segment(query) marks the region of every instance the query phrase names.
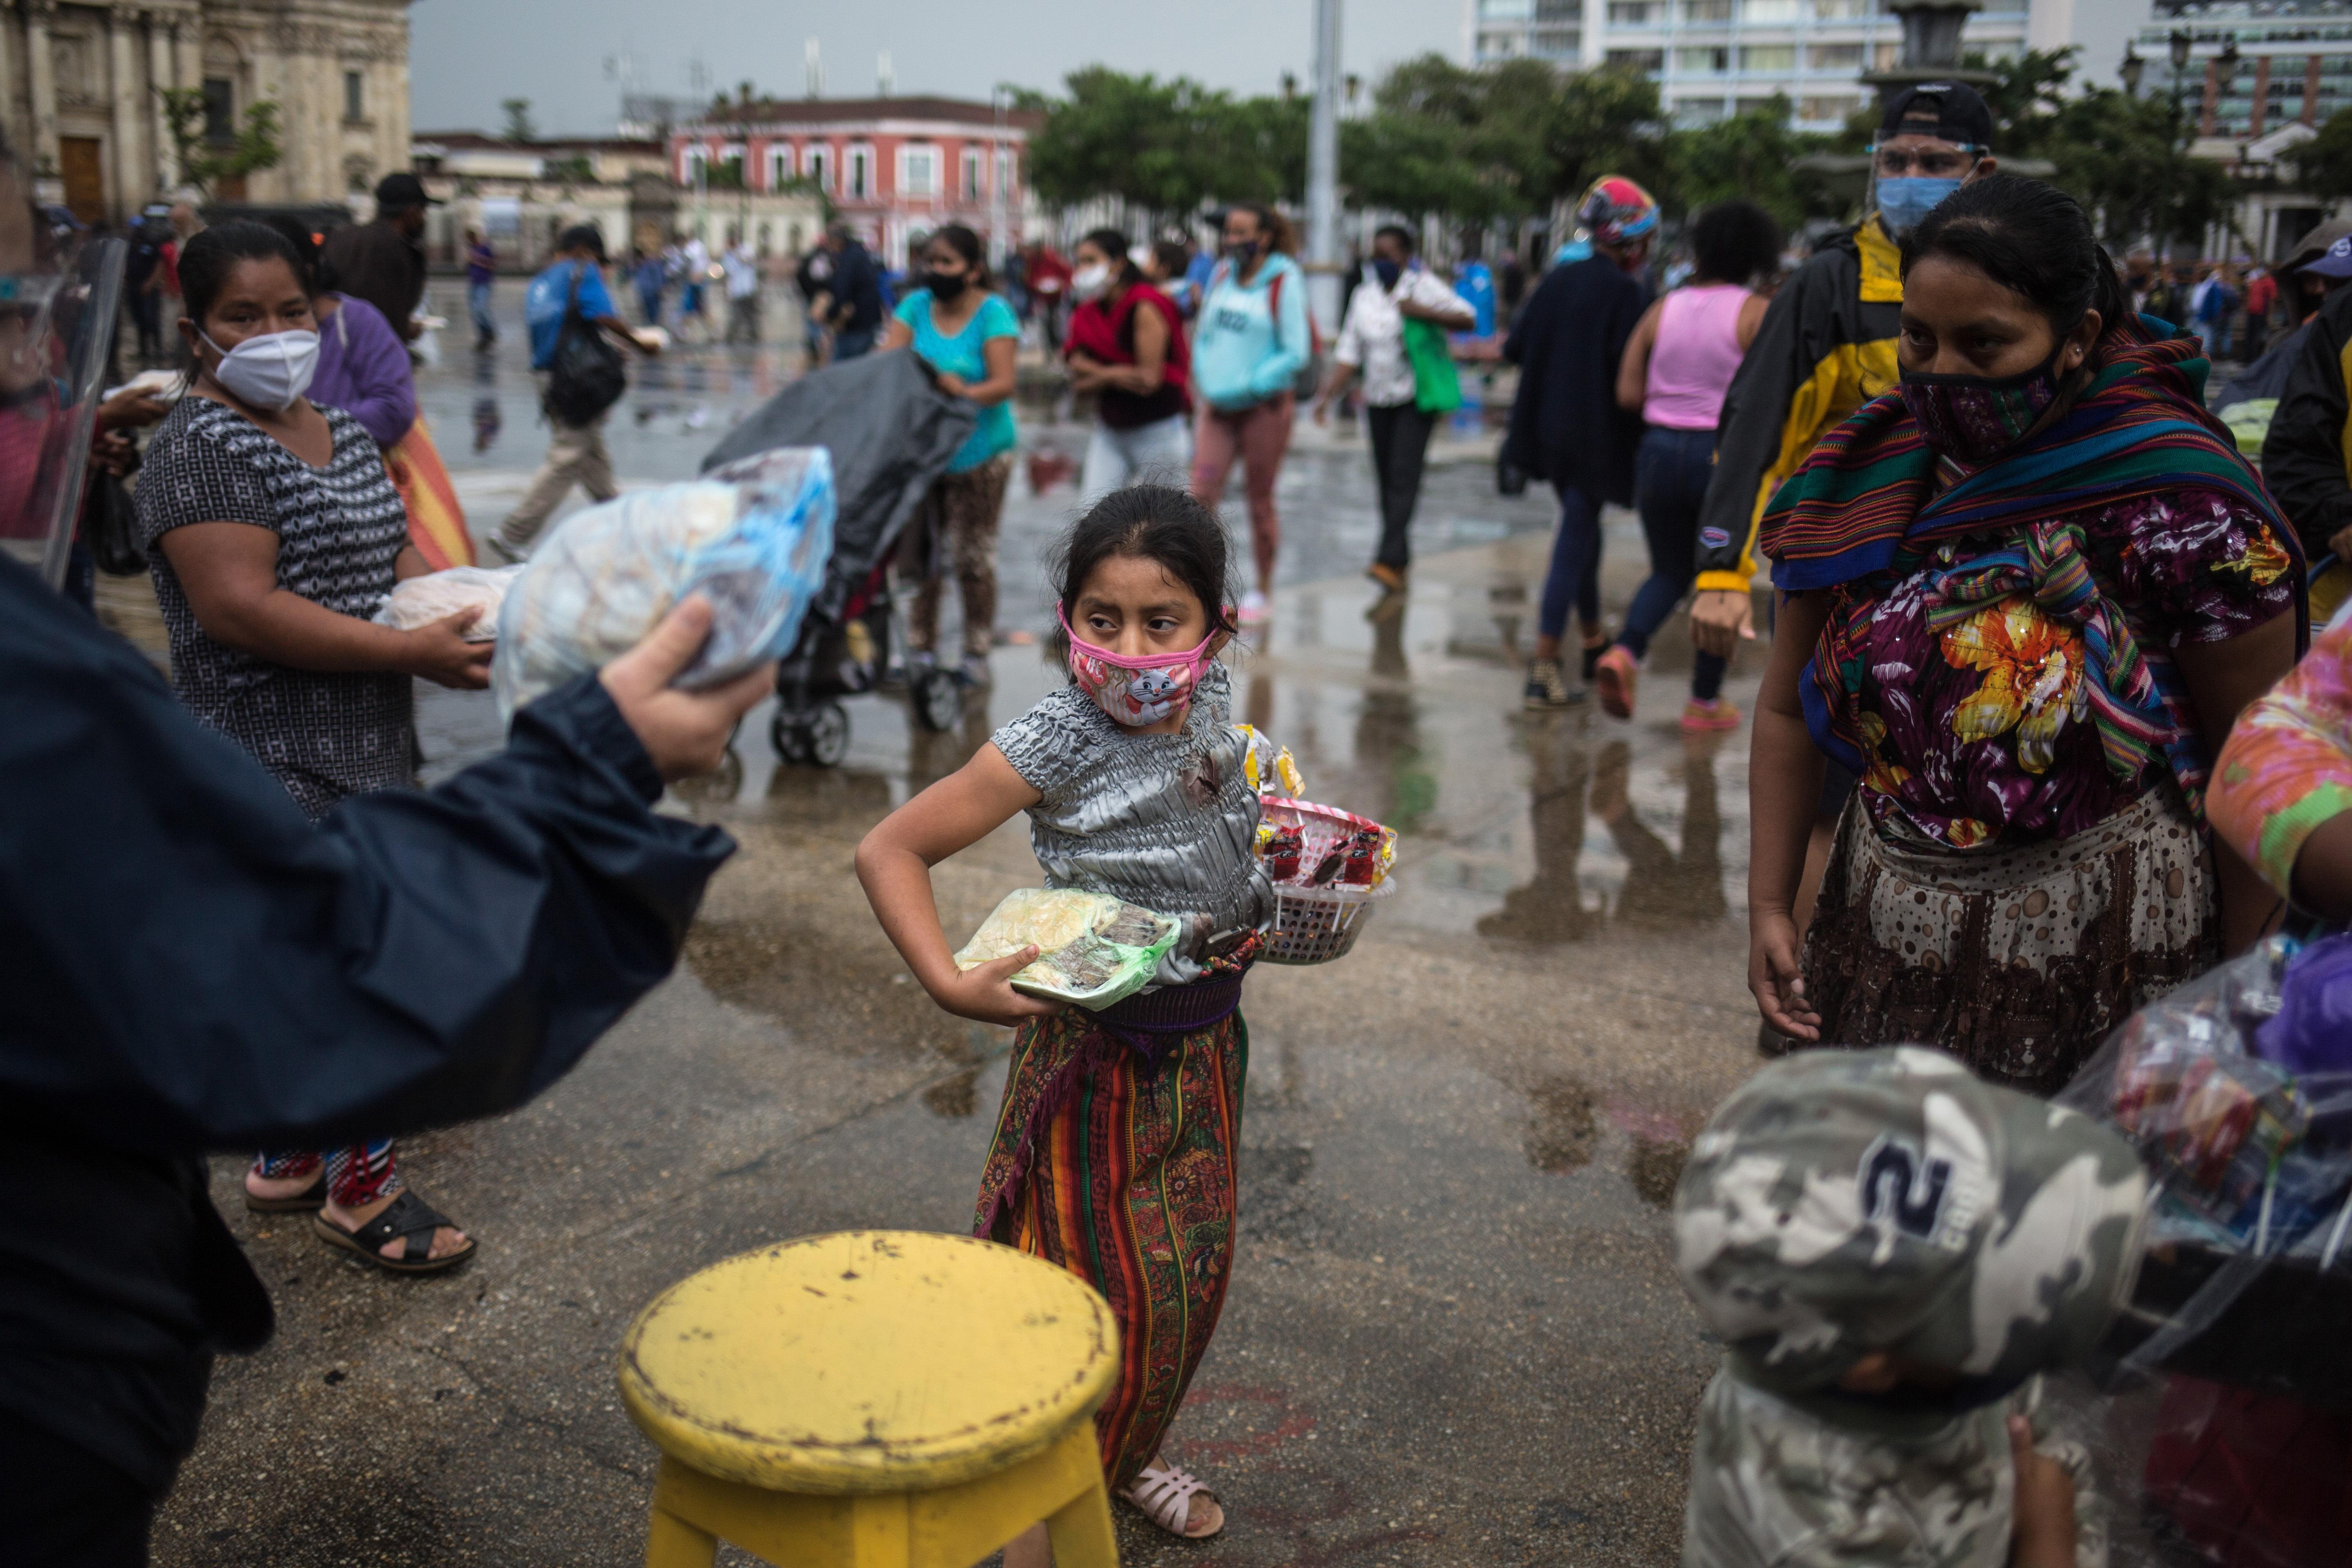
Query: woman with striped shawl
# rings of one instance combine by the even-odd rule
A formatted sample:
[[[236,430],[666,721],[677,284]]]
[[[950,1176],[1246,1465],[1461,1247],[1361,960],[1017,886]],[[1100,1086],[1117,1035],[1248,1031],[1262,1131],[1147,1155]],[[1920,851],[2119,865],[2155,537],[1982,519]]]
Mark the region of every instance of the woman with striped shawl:
[[[2046,1093],[2063,1084],[2108,1028],[2142,1004],[2252,940],[2277,903],[2235,851],[2209,833],[2202,805],[2207,769],[2239,710],[2291,668],[2305,633],[2298,546],[2258,479],[2200,402],[2207,364],[2197,343],[2131,311],[2114,268],[2074,199],[2038,181],[1998,175],[1963,186],[1916,227],[1905,246],[1898,384],[1837,427],[1772,500],[1760,535],[1783,601],[1752,741],[1751,985],[1767,1025],[1795,1042],[1937,1044],[1992,1079]],[[1825,753],[1861,776],[1802,943],[1790,914]]]

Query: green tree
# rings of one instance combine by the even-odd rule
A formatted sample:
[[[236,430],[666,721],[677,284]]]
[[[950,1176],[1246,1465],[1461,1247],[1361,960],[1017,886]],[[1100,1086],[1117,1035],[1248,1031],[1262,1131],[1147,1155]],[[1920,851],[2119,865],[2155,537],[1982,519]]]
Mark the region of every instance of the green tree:
[[[277,166],[283,159],[278,104],[268,99],[251,103],[231,140],[222,143],[207,136],[207,104],[202,89],[156,89],[183,180],[208,197],[216,194],[224,183]]]
[[[538,141],[539,132],[530,114],[530,100],[524,98],[511,98],[501,100],[501,108],[505,115],[504,139],[512,142],[526,143]]]
[[[2103,238],[2113,247],[2152,236],[2159,240],[2193,238],[2229,216],[2238,195],[2238,184],[2222,163],[2189,155],[2178,117],[2167,99],[2137,97],[2102,87],[2068,101],[2053,119],[2043,153],[2056,163],[2054,181],[2091,209]]]
[[[1768,104],[1707,125],[1673,132],[1667,137],[1668,176],[1655,193],[1670,212],[1684,213],[1724,200],[1745,199],[1759,205],[1791,229],[1810,216],[1832,215],[1838,202],[1819,181],[1796,171],[1797,160],[1824,150],[1829,137],[1798,132],[1790,127],[1790,106],[1786,97],[1776,97]]]
[[[2340,110],[2320,126],[2315,139],[2284,155],[2294,167],[2296,187],[2311,195],[2334,201],[2352,195],[2352,110]]]

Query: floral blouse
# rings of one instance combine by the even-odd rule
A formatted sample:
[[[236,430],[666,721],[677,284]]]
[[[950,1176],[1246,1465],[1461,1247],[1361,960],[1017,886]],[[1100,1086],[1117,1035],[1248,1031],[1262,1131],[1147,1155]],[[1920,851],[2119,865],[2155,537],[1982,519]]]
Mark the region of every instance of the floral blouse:
[[[1887,842],[1926,851],[2004,847],[2074,835],[2124,809],[2175,771],[2165,749],[2196,734],[2169,651],[2179,645],[2225,641],[2252,630],[2294,605],[2293,558],[2261,516],[2233,498],[2208,489],[2188,489],[2129,500],[2080,517],[2073,539],[2097,590],[2092,616],[2045,608],[2051,596],[2021,589],[1972,603],[1953,594],[1952,582],[2016,541],[1943,541],[1925,554],[1898,554],[1893,570],[1831,589],[1832,626],[1845,640],[1841,677],[1865,755],[1859,797]],[[2171,699],[2157,708],[2156,734],[2122,737],[2100,722],[2089,666],[2126,638]]]
[[[2341,617],[2315,641],[2309,654],[2271,691],[2242,710],[2219,759],[2208,804],[2212,826],[2281,895],[2291,896],[2294,865],[2305,840],[2318,826],[2352,808],[2352,620]]]

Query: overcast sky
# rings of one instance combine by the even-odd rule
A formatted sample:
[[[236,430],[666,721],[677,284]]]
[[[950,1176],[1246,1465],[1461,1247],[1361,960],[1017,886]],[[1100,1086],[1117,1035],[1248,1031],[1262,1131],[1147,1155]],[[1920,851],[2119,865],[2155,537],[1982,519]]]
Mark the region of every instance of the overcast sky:
[[[1285,69],[1306,79],[1311,63],[1311,0],[895,0],[853,6],[776,4],[776,0],[415,0],[411,12],[412,125],[418,130],[498,129],[504,98],[528,98],[542,133],[610,133],[622,89],[606,62],[627,55],[640,91],[689,95],[698,58],[713,89],[750,79],[761,89],[795,97],[803,91],[804,40],[820,39],[827,97],[861,97],[874,92],[877,50],[891,52],[897,92],[983,98],[997,81],[1049,89],[1074,68],[1099,62],[1125,70],[1183,76],[1245,93],[1275,90]],[[1370,79],[1394,61],[1431,50],[1458,55],[1463,29],[1463,0],[1345,0],[1343,67]]]

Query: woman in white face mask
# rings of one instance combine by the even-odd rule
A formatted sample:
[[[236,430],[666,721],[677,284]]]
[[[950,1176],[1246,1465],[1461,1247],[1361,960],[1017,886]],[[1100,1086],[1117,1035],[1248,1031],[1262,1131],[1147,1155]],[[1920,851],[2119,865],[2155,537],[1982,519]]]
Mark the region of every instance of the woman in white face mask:
[[[309,295],[289,240],[268,226],[236,221],[205,230],[189,241],[179,265],[186,315],[177,325],[189,354],[186,394],[155,430],[136,490],[141,529],[170,644],[175,691],[200,719],[251,751],[313,820],[350,795],[413,785],[412,676],[466,689],[485,687],[493,644],[465,640],[467,615],[406,632],[370,620],[397,579],[425,571],[376,442],[352,415],[307,401],[320,344]],[[268,1212],[315,1210],[321,1238],[395,1271],[430,1271],[460,1262],[476,1245],[404,1186],[388,1140],[331,1151],[265,1153],[247,1180],[248,1205]]]
[[[1178,309],[1165,292],[1146,280],[1119,230],[1101,229],[1089,234],[1076,247],[1073,290],[1080,301],[1072,315],[1064,352],[1073,389],[1095,395],[1097,425],[1085,458],[1081,484],[1085,505],[1129,484],[1150,482],[1182,486],[1192,454],[1187,346]]]

